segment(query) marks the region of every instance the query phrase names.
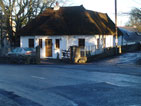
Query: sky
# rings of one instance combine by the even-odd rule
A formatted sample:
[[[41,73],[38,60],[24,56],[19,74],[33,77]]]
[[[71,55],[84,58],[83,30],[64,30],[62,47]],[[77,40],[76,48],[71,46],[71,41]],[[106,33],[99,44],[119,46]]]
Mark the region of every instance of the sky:
[[[86,9],[95,11],[100,12],[107,13],[109,16],[113,21],[114,23],[115,21],[115,15],[114,17],[115,9],[115,0],[71,0],[72,3],[73,1],[72,5],[83,5]],[[123,26],[127,23],[129,19],[129,15],[123,15],[123,14],[121,15],[120,13],[129,13],[131,10],[132,9],[136,7],[139,8],[141,8],[141,0],[117,0],[117,4],[118,20],[118,26]]]

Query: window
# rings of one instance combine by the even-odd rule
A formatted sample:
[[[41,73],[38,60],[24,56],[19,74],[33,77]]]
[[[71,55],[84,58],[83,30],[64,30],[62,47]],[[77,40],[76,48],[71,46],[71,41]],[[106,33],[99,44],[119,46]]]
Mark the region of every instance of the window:
[[[101,40],[97,39],[97,49],[99,49],[99,45],[100,41]]]
[[[42,47],[42,39],[39,39],[39,45],[41,49]]]
[[[56,48],[59,49],[60,47],[60,40],[58,39],[56,39]]]
[[[34,39],[29,39],[29,48],[34,48]]]
[[[106,46],[106,38],[103,38],[103,48],[107,47]]]
[[[79,39],[79,43],[78,46],[81,47],[85,47],[85,39]]]

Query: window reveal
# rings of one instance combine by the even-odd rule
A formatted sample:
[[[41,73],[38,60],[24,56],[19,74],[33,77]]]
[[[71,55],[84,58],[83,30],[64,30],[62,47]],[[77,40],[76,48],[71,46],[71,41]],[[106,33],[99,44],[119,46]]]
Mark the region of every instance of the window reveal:
[[[42,47],[42,39],[39,39],[39,45],[41,49]]]
[[[34,39],[29,39],[29,48],[34,48]]]
[[[60,49],[60,40],[58,39],[56,39],[56,48],[59,49]]]
[[[85,47],[85,39],[79,39],[79,43],[78,46],[81,47]]]

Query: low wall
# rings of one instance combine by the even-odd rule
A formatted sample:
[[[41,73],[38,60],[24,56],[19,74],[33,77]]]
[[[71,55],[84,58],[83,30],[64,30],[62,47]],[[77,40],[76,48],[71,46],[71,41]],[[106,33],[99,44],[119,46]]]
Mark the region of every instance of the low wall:
[[[0,64],[8,64],[9,62],[9,58],[6,56],[0,56]]]
[[[40,64],[40,47],[38,47],[40,46],[36,47],[36,53],[31,55],[20,55],[16,54],[12,55],[5,55],[1,52],[4,52],[2,51],[1,50],[5,50],[4,49],[0,49],[0,57],[0,64]]]
[[[8,52],[9,50],[10,52],[11,48],[0,48],[0,56],[5,56]]]
[[[0,49],[0,57],[2,54],[2,49]]]
[[[105,48],[103,52],[103,53],[91,56],[87,57],[88,58],[87,62],[89,62],[102,59],[109,57],[115,56],[119,54],[116,52],[120,50],[117,48]]]
[[[112,48],[105,48],[103,52],[103,53],[96,55],[90,56],[88,57],[88,61],[87,62],[95,61],[98,60],[103,59],[109,57],[116,56],[124,53],[131,52],[140,51],[141,49],[141,44],[132,44],[134,45],[129,45],[121,46],[117,48],[116,47]]]
[[[138,43],[138,44],[127,45],[121,46],[121,52],[124,53],[129,52],[133,52],[141,50],[141,44]]]

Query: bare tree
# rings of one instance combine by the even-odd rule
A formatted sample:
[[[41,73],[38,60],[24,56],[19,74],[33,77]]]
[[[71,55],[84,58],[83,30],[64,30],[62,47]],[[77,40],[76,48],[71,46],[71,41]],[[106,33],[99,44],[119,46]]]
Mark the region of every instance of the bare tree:
[[[141,9],[137,8],[135,8],[131,10],[130,14],[130,18],[128,24],[127,22],[127,26],[135,26],[138,30],[139,31],[141,32]]]
[[[56,1],[57,0],[0,0],[0,6],[4,15],[5,19],[5,23],[7,27],[6,30],[7,28],[7,33],[10,40],[11,44],[16,42],[18,36],[16,36],[16,31],[17,31],[21,28],[27,24],[27,22],[34,18],[43,11],[47,8],[53,6]],[[58,1],[61,2],[63,6],[64,5],[66,0],[62,0]]]

